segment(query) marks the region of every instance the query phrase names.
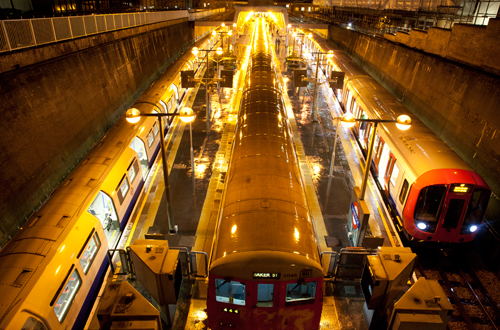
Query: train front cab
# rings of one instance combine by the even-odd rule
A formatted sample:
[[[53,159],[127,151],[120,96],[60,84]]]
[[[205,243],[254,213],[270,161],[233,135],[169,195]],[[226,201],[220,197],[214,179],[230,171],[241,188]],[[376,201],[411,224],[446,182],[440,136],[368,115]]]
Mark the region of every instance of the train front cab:
[[[290,257],[280,251],[281,258],[265,260],[265,255],[273,255],[272,252],[256,251],[249,253],[254,256],[252,262],[245,262],[231,263],[237,259],[245,259],[245,256],[237,256],[239,253],[218,259],[210,270],[207,303],[208,327],[213,330],[239,329],[243,330],[258,329],[287,329],[291,330],[306,329],[318,329],[321,317],[323,296],[323,271],[319,264],[310,258],[303,262],[299,261],[299,256],[295,254]],[[230,274],[235,277],[226,277],[221,274]]]
[[[458,170],[440,169],[430,171],[423,174],[413,183],[408,196],[407,205],[404,210],[404,223],[408,236],[412,239],[430,241],[464,243],[473,240],[482,222],[489,199],[491,190],[481,177],[474,172],[466,170]]]
[[[323,278],[315,278],[290,281],[263,280],[247,281],[243,280],[214,277],[209,280],[211,289],[208,299],[209,329],[318,329],[322,307],[322,294]],[[276,273],[257,273],[264,278],[279,275]]]

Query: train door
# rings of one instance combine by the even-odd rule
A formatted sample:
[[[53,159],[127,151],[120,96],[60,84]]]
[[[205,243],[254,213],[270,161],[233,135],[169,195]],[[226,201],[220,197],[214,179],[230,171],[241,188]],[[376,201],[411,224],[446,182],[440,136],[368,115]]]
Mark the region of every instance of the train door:
[[[142,171],[144,180],[146,178],[149,172],[149,165],[145,145],[143,141],[137,137],[135,137],[131,143],[130,148],[137,152],[141,166]]]
[[[380,156],[378,169],[377,171],[377,175],[379,183],[384,187],[385,175],[389,162],[389,158],[391,154],[391,151],[387,144],[382,145],[382,151]]]
[[[384,187],[387,194],[389,194],[389,182],[391,179],[394,170],[396,170],[396,176],[397,178],[397,173],[399,173],[399,169],[395,163],[395,156],[391,153],[390,152],[388,164],[385,172],[384,181],[385,185]],[[395,184],[395,178],[394,180],[393,187]]]
[[[378,171],[378,167],[380,159],[382,152],[383,147],[385,144],[383,138],[377,135],[375,138],[374,153],[373,157],[374,161],[374,167],[375,171]]]
[[[451,190],[447,193],[444,205],[445,209],[442,213],[441,222],[441,228],[444,229],[439,231],[439,240],[444,241],[454,241],[460,233],[461,224],[464,212],[465,206],[467,206],[470,198],[470,194],[454,192],[455,191]]]
[[[278,307],[277,288],[275,287],[275,283],[254,283],[252,298],[256,300],[252,302],[253,320],[253,329],[274,329],[278,328]]]
[[[365,151],[368,151],[368,145],[371,134],[373,134],[373,125],[374,124],[365,122],[361,124],[366,124],[366,125],[362,130],[360,125],[360,135],[361,133],[359,140],[362,146]]]
[[[100,191],[86,211],[99,219],[102,226],[108,243],[108,247],[111,249],[115,248],[121,233],[118,217],[113,201],[110,196],[103,192],[104,191]]]

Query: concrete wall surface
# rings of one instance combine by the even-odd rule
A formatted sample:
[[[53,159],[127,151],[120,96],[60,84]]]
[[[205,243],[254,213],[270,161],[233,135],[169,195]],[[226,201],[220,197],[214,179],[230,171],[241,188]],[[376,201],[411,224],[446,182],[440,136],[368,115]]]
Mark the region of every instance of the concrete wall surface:
[[[500,18],[494,18],[489,20],[488,26],[484,26],[465,24],[454,24],[453,29],[431,28],[427,31],[413,30],[409,33],[405,32],[397,32],[396,35],[386,34],[384,37],[388,40],[405,45],[411,48],[421,50],[427,53],[433,54],[458,62],[495,74],[500,74],[500,44],[499,40],[500,28]]]
[[[494,193],[487,212],[490,218],[499,218],[498,199],[500,192],[500,116],[498,111],[500,102],[500,77],[496,75],[383,39],[369,36],[331,25],[329,38],[342,48],[361,66],[395,95],[420,119],[441,138],[445,141],[473,168],[487,181]]]
[[[112,125],[115,121],[143,92],[193,41],[193,25],[185,19],[176,23],[163,22],[61,43],[18,52],[0,55],[0,63],[9,63],[9,69],[0,74],[0,112],[2,116],[0,123],[0,162],[2,169],[0,176],[2,187],[0,191],[0,246],[2,246],[39,204],[71,170],[92,146]]]

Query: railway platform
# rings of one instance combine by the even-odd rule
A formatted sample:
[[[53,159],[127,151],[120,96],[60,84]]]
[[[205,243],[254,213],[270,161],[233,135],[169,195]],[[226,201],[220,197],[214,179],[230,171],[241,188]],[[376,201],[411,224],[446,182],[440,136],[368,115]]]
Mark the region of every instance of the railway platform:
[[[167,239],[170,246],[185,247],[192,251],[206,252],[210,256],[220,201],[223,192],[225,172],[229,159],[240,98],[239,88],[221,89],[221,93],[212,95],[213,116],[209,133],[207,132],[204,87],[199,85],[188,92],[180,107],[192,107],[198,115],[192,125],[192,139],[191,141],[189,124],[178,122],[171,127],[166,138],[167,162],[169,170],[170,196],[174,222],[178,227],[178,234],[170,235],[166,214],[166,197],[160,156],[152,169],[118,247],[122,249],[140,238],[154,238]],[[307,193],[308,200],[314,220],[317,238],[322,251],[338,251],[349,246],[346,225],[353,187],[360,186],[363,175],[364,163],[361,153],[349,131],[339,126],[338,138],[335,140],[336,126],[336,117],[340,115],[340,107],[330,89],[323,87],[319,92],[318,122],[314,122],[311,113],[312,95],[310,90],[296,90],[292,87],[293,73],[285,68],[284,61],[287,52],[283,43],[275,51],[277,64],[280,68],[285,100]],[[362,312],[364,299],[357,282],[342,281],[336,283],[326,280],[321,329],[368,329]],[[205,329],[206,291],[206,278],[184,278],[177,306],[171,306],[169,311],[173,325],[164,325],[164,329]],[[368,235],[384,237],[384,246],[398,245],[393,236],[383,202],[371,177],[366,198],[373,216],[370,218]],[[234,84],[241,87],[245,77],[241,74],[246,63],[245,56],[238,59],[238,69],[234,77]],[[329,176],[333,146],[336,141],[337,145],[333,168],[333,176]],[[155,304],[150,295],[136,281],[131,281],[136,288]],[[127,280],[127,276],[109,274],[107,281],[118,281]],[[190,159],[190,146],[192,142],[194,153],[194,167]],[[199,267],[198,274],[203,275],[203,267]],[[315,70],[314,64],[310,64],[309,70]],[[330,191],[326,191],[330,181]]]

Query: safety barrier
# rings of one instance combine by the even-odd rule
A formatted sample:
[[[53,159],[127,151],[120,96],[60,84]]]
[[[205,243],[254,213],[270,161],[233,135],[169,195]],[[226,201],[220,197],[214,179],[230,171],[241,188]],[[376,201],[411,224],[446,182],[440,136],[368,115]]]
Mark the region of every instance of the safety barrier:
[[[169,11],[138,13],[112,14],[49,18],[9,20],[0,21],[0,53],[50,43],[121,29],[137,26],[182,18],[188,18],[188,14],[187,10],[178,10],[176,11]]]
[[[366,256],[375,254],[376,250],[358,248],[354,248],[342,248],[339,253],[331,251],[327,251],[321,252],[320,257],[323,262],[326,262],[325,267],[325,277],[333,278],[337,281],[342,280],[360,280],[364,267]]]

